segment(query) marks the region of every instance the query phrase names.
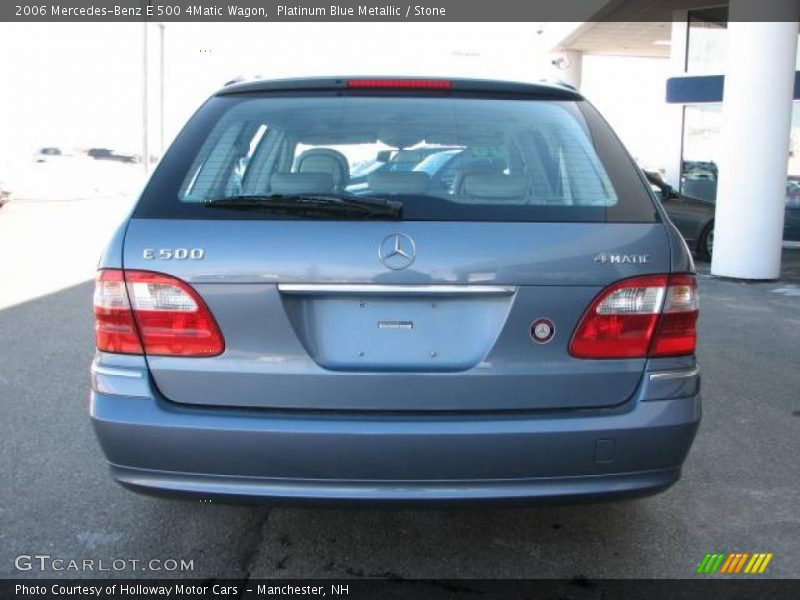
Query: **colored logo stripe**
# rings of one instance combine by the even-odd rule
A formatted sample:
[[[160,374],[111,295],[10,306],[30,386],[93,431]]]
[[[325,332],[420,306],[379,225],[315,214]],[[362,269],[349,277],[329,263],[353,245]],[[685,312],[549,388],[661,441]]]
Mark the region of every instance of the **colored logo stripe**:
[[[762,553],[758,554],[754,554],[744,571],[746,573],[764,573],[767,566],[773,557],[773,553]]]
[[[724,553],[706,554],[698,567],[697,572],[707,574],[712,573],[716,573],[726,556]]]
[[[754,574],[759,574],[764,573],[773,556],[773,553],[744,553],[707,553],[698,566],[696,572],[703,574],[737,574],[741,573]]]
[[[733,553],[728,555],[728,559],[724,563],[720,573],[738,573],[743,567],[748,557],[750,556],[749,553]]]

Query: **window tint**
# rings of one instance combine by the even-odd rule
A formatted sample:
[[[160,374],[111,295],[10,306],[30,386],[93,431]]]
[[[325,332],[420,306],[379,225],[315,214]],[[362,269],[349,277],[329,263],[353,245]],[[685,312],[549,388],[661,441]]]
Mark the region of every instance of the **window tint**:
[[[245,96],[213,99],[177,139],[147,188],[135,216],[194,216],[228,218],[231,212],[200,206],[206,201],[235,196],[291,195],[299,190],[306,194],[334,194],[390,198],[403,202],[403,218],[411,220],[566,221],[655,220],[655,209],[631,162],[605,123],[589,108],[575,102],[461,97],[351,96],[321,95],[295,97]],[[239,218],[279,218],[268,214],[236,213]],[[192,147],[190,138],[203,140]]]

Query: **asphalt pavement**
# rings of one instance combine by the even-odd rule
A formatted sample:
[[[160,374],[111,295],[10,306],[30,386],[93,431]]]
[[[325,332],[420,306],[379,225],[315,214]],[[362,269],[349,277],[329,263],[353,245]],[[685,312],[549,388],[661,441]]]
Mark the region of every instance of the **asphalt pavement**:
[[[0,310],[0,440],[0,577],[106,576],[303,577],[481,578],[486,577],[690,577],[707,552],[774,552],[766,577],[800,577],[800,286],[797,282],[744,284],[701,276],[700,364],[703,372],[704,418],[680,482],[663,494],[642,500],[585,505],[469,510],[325,510],[230,506],[151,498],[130,493],[111,481],[88,419],[89,366],[93,352],[90,281]],[[192,572],[147,571],[129,566],[122,572],[16,570],[15,557],[45,553],[53,558],[96,561],[170,559],[192,561]]]

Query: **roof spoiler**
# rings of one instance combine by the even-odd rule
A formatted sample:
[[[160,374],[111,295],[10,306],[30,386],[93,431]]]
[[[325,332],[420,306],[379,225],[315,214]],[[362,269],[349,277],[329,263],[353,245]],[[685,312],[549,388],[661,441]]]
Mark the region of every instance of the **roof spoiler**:
[[[269,80],[256,78],[247,80],[236,78],[228,82],[216,95],[228,95],[255,92],[297,92],[355,90],[365,93],[367,87],[378,88],[383,92],[394,89],[409,92],[419,91],[447,93],[454,92],[462,92],[502,96],[525,96],[556,100],[583,100],[582,96],[574,87],[562,82],[549,82],[541,81],[533,83],[475,79],[431,77],[375,77],[355,76],[353,77],[319,77]],[[380,82],[381,86],[354,86],[351,82]],[[410,85],[417,82],[430,82],[429,86]]]

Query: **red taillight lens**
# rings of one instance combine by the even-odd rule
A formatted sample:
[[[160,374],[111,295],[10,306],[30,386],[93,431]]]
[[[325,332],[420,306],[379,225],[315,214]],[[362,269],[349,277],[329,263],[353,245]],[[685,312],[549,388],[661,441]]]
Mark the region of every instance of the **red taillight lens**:
[[[96,278],[93,304],[94,306],[96,344],[98,350],[114,353],[131,354],[142,354],[143,350],[136,329],[126,290],[122,270],[100,270]]]
[[[605,289],[593,302],[577,327],[570,344],[570,352],[574,357],[599,359],[659,357],[692,354],[695,349],[698,308],[695,278],[690,275],[653,275],[633,278],[619,282]]]
[[[202,300],[190,286],[181,280],[164,274],[142,271],[102,270],[98,276],[95,297],[95,312],[97,323],[97,348],[103,351],[125,353],[180,356],[212,356],[220,354],[224,349],[224,341],[215,320]],[[106,314],[108,310],[115,311],[110,315]],[[106,308],[109,303],[114,306]]]
[[[699,312],[699,307],[695,277],[690,275],[672,275],[670,279],[670,283],[664,303],[662,313],[649,355],[653,357],[675,356],[693,354],[696,347],[696,323]]]
[[[448,80],[430,79],[351,79],[347,81],[347,87],[353,89],[421,89],[444,90],[452,88],[452,82]]]

